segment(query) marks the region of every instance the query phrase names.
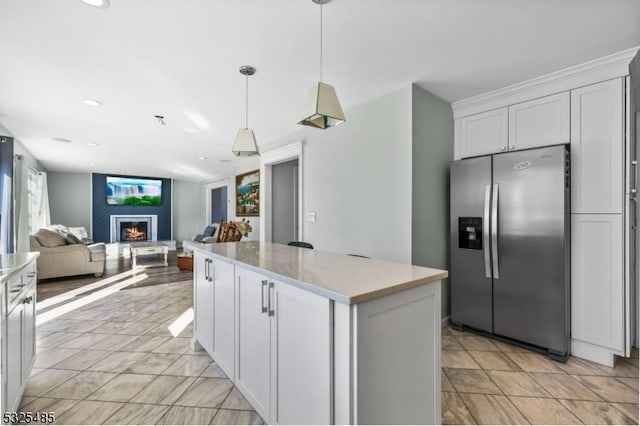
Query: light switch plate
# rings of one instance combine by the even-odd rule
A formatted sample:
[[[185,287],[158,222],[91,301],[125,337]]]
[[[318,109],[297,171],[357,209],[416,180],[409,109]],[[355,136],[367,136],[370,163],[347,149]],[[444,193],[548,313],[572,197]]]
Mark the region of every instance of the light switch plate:
[[[314,212],[310,213],[308,213],[308,222],[315,223],[316,221],[316,213]]]

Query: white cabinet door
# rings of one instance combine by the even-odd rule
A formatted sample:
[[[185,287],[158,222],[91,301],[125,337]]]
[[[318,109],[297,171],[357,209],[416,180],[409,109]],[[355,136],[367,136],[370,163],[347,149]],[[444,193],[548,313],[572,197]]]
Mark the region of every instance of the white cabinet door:
[[[235,323],[234,265],[214,258],[214,296],[213,300],[214,306],[213,312],[214,336],[213,355],[216,362],[228,377],[233,378],[235,373],[234,371],[235,351],[235,333],[234,329]]]
[[[23,318],[24,314],[24,305],[19,302],[9,314],[6,320],[7,335],[6,342],[6,370],[7,374],[6,383],[7,383],[5,400],[6,404],[4,411],[15,411],[19,406],[18,396],[22,386],[22,373],[23,369],[22,364],[22,329],[24,322]]]
[[[616,79],[572,90],[571,95],[571,159],[572,175],[571,202],[572,213],[622,213],[623,179],[623,92],[622,79]]]
[[[270,418],[270,367],[271,363],[270,342],[270,319],[267,308],[268,288],[268,279],[259,274],[236,266],[236,310],[237,314],[236,331],[236,353],[235,384],[251,404],[267,423],[271,423]]]
[[[214,351],[213,343],[214,337],[214,291],[213,282],[214,270],[211,257],[205,255],[196,251],[194,255],[194,330],[195,338],[206,351],[211,355]]]
[[[456,139],[460,146],[459,149],[460,156],[463,158],[489,154],[505,151],[508,149],[508,107],[498,109],[457,119],[456,127],[459,131],[459,135]]]
[[[545,146],[570,142],[570,92],[564,92],[553,95],[509,106],[509,150],[518,150]]]
[[[27,381],[34,361],[35,353],[35,328],[36,306],[36,291],[35,282],[30,285],[32,286],[26,294],[24,302],[23,324],[22,329],[23,333],[22,338],[22,377],[23,383]]]
[[[571,293],[571,337],[575,339],[619,351],[623,350],[623,331],[624,308],[623,303],[624,291],[622,274],[623,268],[622,248],[623,244],[621,215],[584,215],[571,215],[572,262]]]
[[[271,392],[276,398],[272,398],[272,422],[278,424],[331,424],[331,396],[332,324],[330,304],[328,299],[284,283],[271,281],[270,290],[272,351],[272,376]]]

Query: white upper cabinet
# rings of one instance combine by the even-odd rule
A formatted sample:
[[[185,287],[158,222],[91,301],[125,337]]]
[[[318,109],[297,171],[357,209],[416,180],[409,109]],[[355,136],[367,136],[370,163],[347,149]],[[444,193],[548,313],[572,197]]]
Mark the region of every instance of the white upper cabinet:
[[[461,118],[456,122],[457,130],[456,128],[457,143],[459,147],[459,153],[461,158],[490,154],[508,150],[508,108],[505,107]]]
[[[623,98],[623,88],[622,77],[576,89],[571,92],[571,153],[572,175],[571,201],[572,213],[599,214],[622,213],[623,177]]]
[[[570,97],[569,92],[564,92],[509,106],[509,150],[518,150],[552,145],[570,142]]]

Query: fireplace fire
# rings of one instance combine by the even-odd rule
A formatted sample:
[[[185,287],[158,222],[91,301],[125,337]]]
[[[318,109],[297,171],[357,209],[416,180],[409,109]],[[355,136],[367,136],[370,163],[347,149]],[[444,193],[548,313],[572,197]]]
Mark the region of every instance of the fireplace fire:
[[[147,236],[148,231],[146,222],[120,222],[120,234],[121,236],[120,241],[145,241],[148,239]]]

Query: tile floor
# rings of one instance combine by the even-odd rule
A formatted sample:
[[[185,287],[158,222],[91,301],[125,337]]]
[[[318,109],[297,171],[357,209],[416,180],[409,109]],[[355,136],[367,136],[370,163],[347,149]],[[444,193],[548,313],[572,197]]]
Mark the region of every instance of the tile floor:
[[[191,350],[192,323],[174,338],[167,327],[193,304],[192,281],[180,282],[121,290],[42,324],[37,327],[36,362],[22,399],[20,411],[55,412],[56,424],[264,424],[261,418],[205,352]]]
[[[56,424],[263,424],[261,418],[205,352],[191,350],[192,325],[188,325],[176,338],[169,333],[168,325],[192,306],[192,284],[190,280],[121,290],[37,326],[37,359],[21,403],[20,411],[55,411]],[[447,424],[638,424],[638,351],[631,360],[619,360],[614,369],[573,358],[566,364],[556,363],[536,353],[447,327],[442,333],[442,423]]]
[[[613,369],[573,357],[565,364],[552,361],[542,355],[484,337],[446,327],[442,333],[442,424],[638,424],[638,350],[634,349],[632,359],[619,359]]]

